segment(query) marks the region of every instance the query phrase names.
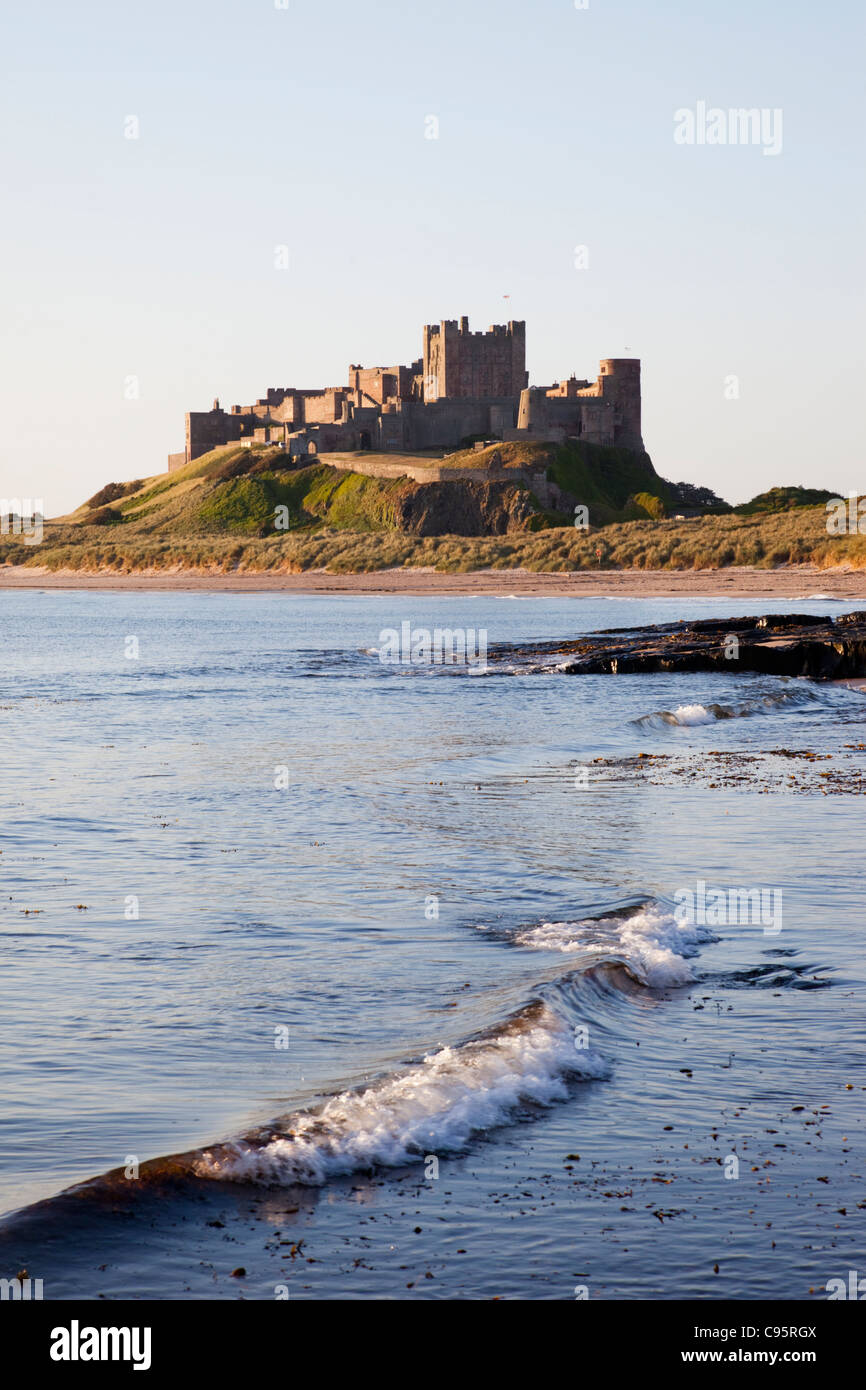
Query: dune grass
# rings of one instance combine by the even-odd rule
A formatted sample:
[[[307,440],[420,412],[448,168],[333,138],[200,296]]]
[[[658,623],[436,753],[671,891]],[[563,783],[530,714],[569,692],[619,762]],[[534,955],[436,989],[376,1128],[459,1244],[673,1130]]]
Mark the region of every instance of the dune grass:
[[[566,572],[574,570],[676,570],[749,566],[765,569],[807,562],[826,568],[844,564],[866,569],[866,536],[828,536],[824,506],[769,514],[707,516],[690,522],[639,520],[586,531],[567,527],[478,538],[451,535],[419,538],[398,531],[344,530],[331,526],[260,536],[238,531],[196,535],[129,531],[122,525],[47,524],[42,545],[26,545],[16,536],[0,537],[0,563],[75,570],[121,572],[185,569],[202,572],[302,572],[319,569],[337,573],[357,573],[399,567],[429,567],[442,572],[465,573],[478,569],[524,569],[541,572]]]

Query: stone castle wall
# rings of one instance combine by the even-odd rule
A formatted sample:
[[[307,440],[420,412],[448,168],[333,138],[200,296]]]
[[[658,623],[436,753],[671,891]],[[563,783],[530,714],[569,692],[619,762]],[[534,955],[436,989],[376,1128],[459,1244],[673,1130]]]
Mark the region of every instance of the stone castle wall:
[[[572,436],[594,443],[642,449],[640,363],[638,359],[603,359],[595,383],[571,378],[550,387],[529,387],[525,363],[525,322],[491,326],[487,333],[470,332],[468,318],[424,326],[422,358],[412,364],[368,368],[351,365],[346,386],[320,389],[271,388],[254,405],[223,411],[216,400],[212,411],[187,413],[185,462],[222,445],[256,437],[279,438],[278,426],[294,452],[375,449],[383,451],[457,447],[469,436],[563,440]],[[181,455],[172,454],[169,467],[175,470]]]
[[[256,417],[247,417],[226,413],[216,405],[211,412],[189,412],[186,417],[186,458],[190,461],[219,446],[240,439],[245,431],[242,423],[246,418],[249,432],[252,428],[251,420]]]

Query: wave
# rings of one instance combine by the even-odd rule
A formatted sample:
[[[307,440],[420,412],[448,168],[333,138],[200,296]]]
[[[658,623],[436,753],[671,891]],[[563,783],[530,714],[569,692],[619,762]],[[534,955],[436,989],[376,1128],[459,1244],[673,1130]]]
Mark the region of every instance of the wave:
[[[576,1044],[575,1024],[582,1019],[589,1000],[584,987],[609,999],[611,986],[622,1000],[630,989],[618,987],[617,974],[623,971],[627,981],[652,990],[689,984],[696,978],[686,958],[697,956],[701,943],[716,939],[708,929],[677,920],[672,911],[656,900],[645,900],[611,912],[568,922],[545,923],[496,934],[514,946],[569,954],[569,970],[540,989],[542,996],[491,1029],[456,1046],[445,1046],[364,1089],[342,1091],[311,1111],[296,1112],[253,1134],[200,1152],[193,1160],[192,1172],[198,1178],[279,1184],[320,1185],[333,1178],[378,1167],[397,1168],[435,1154],[463,1152],[474,1139],[526,1112],[566,1100],[573,1082],[603,1079],[610,1071],[606,1057]]]
[[[827,703],[827,693],[812,686],[793,690],[774,691],[732,704],[713,702],[707,704],[695,703],[681,705],[672,710],[662,709],[639,717],[631,722],[643,727],[688,727],[712,724],[721,720],[752,717],[774,713],[787,708],[798,708],[808,705]]]
[[[701,944],[715,939],[711,931],[690,922],[682,922],[656,902],[650,902],[619,917],[547,923],[517,933],[514,939],[518,945],[537,949],[584,955],[590,962],[622,965],[637,983],[653,988],[685,985],[694,981],[695,975],[687,959],[698,955]]]
[[[610,1008],[628,1004],[637,991],[689,984],[695,978],[686,958],[696,956],[703,941],[715,939],[709,931],[677,920],[667,906],[653,899],[645,899],[572,921],[550,922],[492,933],[511,946],[568,955],[567,969],[545,977],[534,998],[504,1020],[458,1044],[440,1047],[367,1086],[340,1091],[314,1106],[287,1114],[240,1136],[203,1148],[143,1162],[135,1192],[185,1188],[196,1181],[315,1187],[351,1174],[418,1164],[431,1157],[464,1152],[472,1142],[498,1128],[567,1100],[575,1085],[603,1080],[610,1074],[611,1060],[585,1044],[585,1020],[596,1015],[597,1037],[607,1034]],[[118,1168],[16,1214],[20,1217],[56,1211],[56,1204],[87,1198],[108,1204],[131,1200],[130,1185]]]
[[[524,1107],[548,1106],[568,1098],[568,1080],[600,1078],[608,1072],[607,1062],[589,1050],[576,1050],[573,1027],[546,1003],[536,1001],[495,1032],[456,1047],[444,1047],[408,1069],[361,1091],[347,1091],[330,1098],[317,1111],[294,1114],[264,1137],[247,1138],[203,1152],[193,1168],[198,1177],[284,1184],[322,1184],[330,1178],[376,1167],[399,1167],[431,1155],[463,1152],[474,1137],[505,1123]]]
[[[679,706],[674,711],[662,710],[638,720],[638,724],[658,720],[667,724],[685,727],[709,724],[721,719],[734,717],[734,710],[717,702],[707,706],[698,703]]]

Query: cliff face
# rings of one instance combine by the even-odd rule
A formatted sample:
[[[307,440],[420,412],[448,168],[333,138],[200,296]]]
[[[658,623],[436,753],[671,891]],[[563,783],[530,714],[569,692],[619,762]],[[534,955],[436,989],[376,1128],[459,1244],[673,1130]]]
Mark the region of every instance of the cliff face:
[[[395,509],[395,522],[399,529],[417,536],[437,536],[451,534],[465,536],[499,535],[530,529],[531,519],[539,516],[539,509],[527,488],[508,482],[484,482],[468,481],[412,485],[400,499]]]

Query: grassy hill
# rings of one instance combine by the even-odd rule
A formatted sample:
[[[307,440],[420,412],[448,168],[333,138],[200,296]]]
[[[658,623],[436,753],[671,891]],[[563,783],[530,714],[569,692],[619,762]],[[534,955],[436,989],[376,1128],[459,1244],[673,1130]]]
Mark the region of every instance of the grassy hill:
[[[801,486],[773,487],[765,492],[757,495],[748,502],[736,506],[734,510],[742,514],[771,513],[786,511],[802,507],[813,507],[827,502],[831,499],[840,495],[837,491],[810,489]]]
[[[426,481],[422,470],[414,480],[399,471],[404,467],[423,470],[434,462],[421,456],[379,456],[390,476],[372,477],[336,468],[324,456],[302,467],[274,447],[221,447],[172,473],[124,484],[110,483],[70,515],[46,523],[43,544],[31,547],[13,535],[0,536],[0,563],[118,572],[165,569],[356,572],[394,567],[428,567],[457,573],[487,567],[555,571],[594,568],[680,569],[748,565],[768,568],[798,563],[866,565],[866,536],[829,537],[825,509],[801,488],[776,489],[733,511],[710,492],[661,480],[646,455],[573,443],[566,446],[520,443],[448,456],[441,464],[457,471],[496,465],[502,476],[488,481]],[[558,495],[560,510],[547,510],[526,481],[534,472]],[[690,520],[667,516],[696,501],[713,511]],[[575,529],[573,502],[589,507],[590,530]],[[766,510],[776,498],[782,510]]]
[[[227,534],[261,536],[278,531],[276,508],[288,508],[291,530],[312,531],[325,527],[365,532],[399,530],[420,534],[481,534],[570,524],[577,503],[587,506],[594,526],[658,515],[677,503],[674,488],[656,475],[647,454],[576,443],[567,445],[511,443],[453,454],[441,461],[422,456],[364,455],[365,460],[386,470],[390,476],[376,477],[335,467],[326,455],[302,467],[277,448],[228,446],[212,451],[175,472],[124,485],[111,483],[62,521],[77,525],[122,527],[128,536],[168,532],[174,537]],[[562,497],[562,511],[547,511],[526,480],[532,472],[546,477]],[[467,481],[434,482],[434,467],[440,464],[452,472],[467,472]],[[478,471],[494,469],[507,477],[478,482]],[[415,479],[400,473],[401,467],[414,470]],[[422,476],[430,468],[431,482]]]

